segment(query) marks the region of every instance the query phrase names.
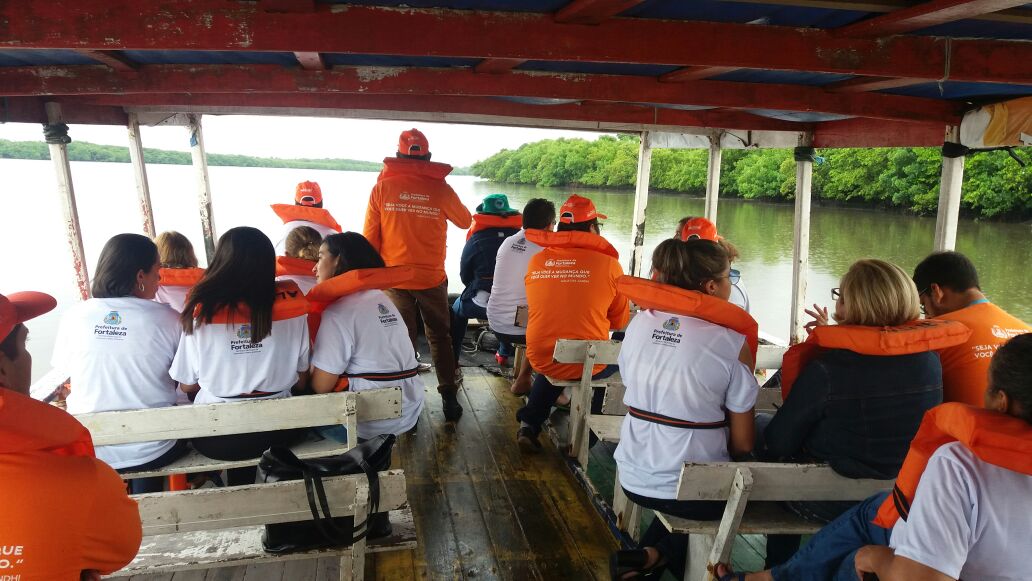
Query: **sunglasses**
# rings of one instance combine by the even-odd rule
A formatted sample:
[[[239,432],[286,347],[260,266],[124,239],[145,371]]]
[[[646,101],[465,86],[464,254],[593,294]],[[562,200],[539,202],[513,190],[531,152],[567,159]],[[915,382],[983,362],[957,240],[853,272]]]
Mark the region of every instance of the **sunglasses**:
[[[728,277],[730,284],[734,285],[738,284],[741,279],[741,274],[739,270],[731,268]]]
[[[840,288],[835,288],[831,289],[831,293],[832,299],[837,301],[841,296],[841,292]]]

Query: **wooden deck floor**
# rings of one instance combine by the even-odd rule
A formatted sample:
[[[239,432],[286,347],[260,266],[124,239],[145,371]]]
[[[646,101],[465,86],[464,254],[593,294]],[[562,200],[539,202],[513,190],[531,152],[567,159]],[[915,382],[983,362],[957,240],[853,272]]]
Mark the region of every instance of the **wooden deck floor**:
[[[415,434],[402,435],[395,451],[394,466],[405,469],[409,499],[415,516],[419,545],[418,550],[371,555],[366,561],[366,578],[381,580],[432,579],[575,580],[608,579],[608,556],[618,545],[548,438],[541,438],[546,448],[537,454],[523,455],[515,445],[515,412],[523,402],[508,392],[508,382],[477,368],[465,368],[465,388],[459,398],[466,412],[458,424],[445,423],[432,375],[423,375],[428,384],[427,403]],[[134,581],[277,581],[338,579],[335,560],[325,559],[182,573],[132,577]]]

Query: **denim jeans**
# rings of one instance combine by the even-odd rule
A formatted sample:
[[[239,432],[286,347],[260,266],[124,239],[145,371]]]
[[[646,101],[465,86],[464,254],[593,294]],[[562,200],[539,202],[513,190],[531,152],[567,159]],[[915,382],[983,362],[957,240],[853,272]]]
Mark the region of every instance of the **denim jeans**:
[[[665,568],[670,570],[676,579],[683,579],[688,551],[689,534],[674,534],[667,530],[658,518],[654,518],[638,545],[639,548],[655,547],[666,561]],[[726,503],[719,501],[682,501],[671,499],[657,499],[638,495],[625,489],[624,492],[628,499],[640,506],[662,513],[693,520],[721,520]]]
[[[882,502],[888,496],[888,492],[883,492],[868,498],[844,513],[817,533],[810,542],[785,563],[772,569],[771,573],[775,581],[857,581],[854,566],[856,552],[861,548],[868,545],[888,546],[892,530],[882,528],[872,523]]]
[[[542,424],[548,419],[551,409],[562,392],[561,388],[556,387],[548,381],[544,374],[538,374],[535,379],[526,405],[517,412],[517,420],[528,425],[534,433],[540,433]],[[605,391],[600,389],[593,393],[591,413],[600,413]],[[612,363],[591,377],[594,379],[601,379],[609,377],[619,371],[619,366]]]

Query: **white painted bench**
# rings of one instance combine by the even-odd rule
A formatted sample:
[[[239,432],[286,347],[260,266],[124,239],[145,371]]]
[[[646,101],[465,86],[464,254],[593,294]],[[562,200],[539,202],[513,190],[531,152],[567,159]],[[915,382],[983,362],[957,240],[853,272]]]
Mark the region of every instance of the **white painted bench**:
[[[357,443],[357,422],[400,417],[402,397],[400,386],[372,390],[300,396],[271,400],[262,400],[85,414],[75,417],[90,430],[95,446],[172,439],[182,439],[341,424],[347,426],[348,442],[342,443],[312,435],[291,448],[298,457],[304,459],[329,456],[345,452]],[[236,461],[214,460],[192,450],[182,458],[162,468],[122,473],[126,479],[187,473],[220,471],[232,468],[257,465],[258,458]]]
[[[769,534],[807,534],[817,532],[823,525],[807,521],[772,503],[782,501],[860,501],[876,493],[891,489],[893,480],[849,479],[837,474],[829,466],[817,464],[749,463],[684,464],[677,492],[677,500],[728,501],[721,521],[704,521],[688,520],[659,513],[655,514],[671,532],[691,534],[685,581],[702,581],[711,579],[710,569],[717,563],[728,563],[736,535],[740,533]]]
[[[364,538],[349,547],[270,555],[262,549],[261,538],[265,524],[312,520],[304,480],[190,491],[136,495],[145,538],[133,563],[111,576],[116,577],[216,568],[281,561],[341,556],[340,580],[363,579],[364,556],[366,552],[414,549],[417,543],[410,510],[399,511],[406,503],[404,474],[399,470],[380,472],[380,511],[390,511],[394,533],[388,537],[367,542]],[[325,478],[323,482],[331,515],[337,517],[356,515],[358,523],[366,518],[369,489],[365,474]]]
[[[589,431],[586,421],[591,412],[591,405],[594,386],[606,386],[621,382],[619,374],[598,380],[592,379],[594,365],[607,365],[617,363],[621,342],[606,340],[592,341],[584,340],[558,339],[553,354],[554,361],[558,363],[575,364],[583,365],[580,380],[567,381],[548,378],[551,383],[557,387],[572,387],[572,396],[570,406],[570,438],[569,455],[577,458],[582,468],[587,468]]]

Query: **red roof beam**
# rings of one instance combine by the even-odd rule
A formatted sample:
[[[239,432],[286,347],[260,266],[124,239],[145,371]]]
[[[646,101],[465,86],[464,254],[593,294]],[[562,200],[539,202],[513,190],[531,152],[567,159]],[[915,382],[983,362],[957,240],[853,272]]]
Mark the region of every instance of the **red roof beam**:
[[[226,112],[242,108],[282,109],[284,113],[299,109],[367,110],[464,114],[609,124],[646,125],[780,131],[803,131],[811,129],[812,125],[762,117],[738,111],[724,110],[686,111],[625,104],[589,102],[555,105],[536,105],[513,102],[490,97],[466,97],[425,95],[305,94],[192,94],[106,95],[63,97],[56,100],[64,102],[133,107],[165,107],[186,112],[195,107],[207,107]]]
[[[825,91],[840,93],[854,93],[875,91],[905,87],[929,82],[924,79],[900,78],[868,77],[858,77],[822,86]]]
[[[596,24],[618,15],[641,3],[645,0],[574,0],[555,13],[555,22],[573,24]]]
[[[726,23],[673,21],[614,17],[590,28],[553,22],[552,15],[431,9],[393,9],[352,5],[318,4],[312,13],[270,14],[249,4],[213,0],[173,3],[162,0],[115,1],[101,0],[0,2],[0,48],[132,49],[147,50],[228,50],[515,59],[729,67],[833,73],[870,76],[941,79],[946,68],[946,38],[899,36],[883,39],[845,38],[823,30]],[[952,39],[949,78],[957,81],[1032,84],[1032,43]]]
[[[70,124],[113,125],[128,125],[128,116],[120,105],[89,104],[80,102],[63,108],[62,113],[64,122]],[[36,97],[16,97],[0,99],[0,118],[9,123],[48,123],[48,119],[45,109],[45,102],[63,99],[47,99]],[[70,133],[74,141],[76,132],[73,127]],[[43,138],[41,131],[39,138]]]
[[[932,27],[951,22],[967,19],[1027,4],[1027,0],[933,0],[854,23],[834,30],[839,36],[858,37],[879,37],[895,35]]]
[[[508,72],[527,61],[524,59],[505,59],[493,58],[483,60],[474,67],[474,71],[478,73],[497,74]]]
[[[864,119],[850,119],[816,124],[814,132],[814,146],[827,148],[854,147],[937,147],[942,145],[947,127],[943,125]]]
[[[65,67],[20,67],[0,68],[0,91],[10,96],[203,92],[208,93],[347,93],[479,96],[504,96],[647,103],[751,109],[756,108],[827,113],[876,118],[948,122],[959,121],[959,105],[947,101],[871,93],[845,94],[829,93],[818,87],[795,85],[702,81],[686,83],[662,83],[653,78],[637,76],[515,72],[508,75],[487,76],[460,69],[361,67],[335,67],[332,71],[310,72],[270,65],[156,65],[144,67],[132,75],[114,73],[104,67],[79,66]]]

